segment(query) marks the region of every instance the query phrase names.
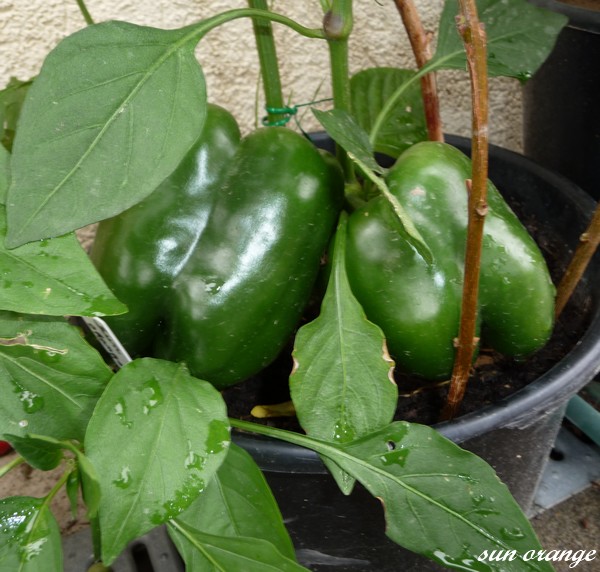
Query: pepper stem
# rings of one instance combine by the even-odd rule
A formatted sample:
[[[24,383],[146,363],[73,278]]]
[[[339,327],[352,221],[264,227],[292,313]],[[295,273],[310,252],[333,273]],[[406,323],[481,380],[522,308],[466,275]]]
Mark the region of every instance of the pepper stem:
[[[461,316],[458,339],[456,343],[457,351],[447,400],[441,415],[442,419],[451,419],[456,416],[463,398],[467,385],[474,353],[478,342],[475,336],[483,228],[487,211],[488,139],[488,96],[486,38],[485,31],[479,21],[475,0],[460,0],[461,15],[456,20],[465,46],[471,83],[472,109],[472,179],[467,181],[468,195],[468,220]]]
[[[570,263],[565,272],[561,280],[557,289],[557,295],[555,311],[555,316],[557,320],[575,289],[597,248],[600,243],[600,205],[598,205],[595,210],[593,217],[586,231],[581,235],[579,244],[576,249]]]
[[[424,29],[413,0],[394,0],[400,14],[412,48],[418,68],[422,69],[431,58],[430,45],[429,39]],[[435,73],[431,72],[421,77],[421,88],[429,140],[443,142],[444,138],[440,113],[440,108]]]

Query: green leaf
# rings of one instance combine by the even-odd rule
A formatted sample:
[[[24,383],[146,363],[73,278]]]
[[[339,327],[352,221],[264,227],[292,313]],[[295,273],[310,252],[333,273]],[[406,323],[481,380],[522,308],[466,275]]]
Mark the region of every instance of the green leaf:
[[[407,148],[418,141],[426,140],[428,136],[422,97],[419,82],[414,82],[404,93],[387,116],[385,124],[379,131],[374,145],[375,151],[396,158]],[[370,132],[379,114],[395,91],[416,73],[412,71],[393,68],[372,68],[361,71],[351,78],[351,93],[353,113],[361,127],[366,131]]]
[[[39,75],[31,87],[23,107],[14,144],[12,181],[8,194],[8,247],[15,247],[30,241],[61,235],[90,223],[115,215],[143,199],[177,166],[198,136],[205,118],[206,91],[202,71],[194,55],[198,32],[194,29],[162,30],[113,21],[90,26],[64,39],[47,57]]]
[[[294,548],[283,523],[280,511],[262,473],[250,455],[240,448],[232,444],[224,462],[206,488],[187,510],[177,517],[176,521],[199,532],[223,537],[260,539],[268,542],[285,558],[295,560]],[[187,570],[203,569],[209,565],[204,554],[196,549],[176,527],[169,527],[169,532],[185,562]]]
[[[406,422],[395,422],[382,429],[346,444],[327,442],[301,434],[232,418],[231,425],[243,430],[265,435],[308,448],[330,459],[364,485],[366,489],[384,505],[387,535],[396,543],[453,569],[493,572],[550,572],[554,568],[547,562],[525,561],[526,552],[542,549],[530,523],[506,487],[487,463],[472,453],[462,449],[430,427]],[[486,550],[502,550],[516,550],[515,560],[498,562],[489,560],[483,563],[476,559]]]
[[[326,293],[322,303],[320,315],[313,321],[301,327],[296,336],[293,354],[294,369],[290,377],[291,395],[300,424],[309,435],[325,440],[343,443],[351,441],[386,425],[393,419],[397,401],[397,387],[393,379],[394,364],[387,352],[384,335],[380,328],[368,321],[362,308],[352,293],[346,274],[345,253],[347,217],[342,216],[336,232],[332,268]],[[349,493],[353,484],[329,466],[344,492]]]
[[[0,500],[0,572],[63,572],[63,561],[61,540],[59,527],[44,499],[28,497],[11,497]]]
[[[77,452],[77,463],[82,492],[82,497],[87,508],[87,514],[90,519],[96,518],[98,513],[101,497],[101,490],[98,475],[94,467],[87,457],[82,452]]]
[[[553,568],[546,562],[525,561],[522,556],[528,551],[541,548],[529,521],[491,467],[476,455],[462,449],[427,426],[402,422],[396,422],[381,430],[349,444],[339,446],[339,452],[331,452],[331,458],[366,487],[372,495],[380,499],[385,508],[386,534],[398,544],[445,565],[477,570],[477,560],[471,568],[469,564],[486,550],[516,550],[521,556],[511,562],[485,562],[489,570],[501,572],[549,571]]]
[[[312,112],[325,129],[331,138],[362,164],[372,171],[381,174],[385,173],[385,169],[378,164],[374,157],[374,150],[367,132],[363,129],[349,113],[339,109],[335,109],[327,111],[320,110],[312,108]]]
[[[379,166],[375,160],[373,150],[367,133],[359,126],[351,115],[342,110],[320,111],[313,108],[313,112],[331,137],[347,152],[351,160],[358,165],[365,177],[371,181],[388,202],[396,215],[398,222],[398,230],[413,247],[428,261],[432,261],[432,255],[428,247],[412,221],[402,206],[389,190],[385,181],[380,175],[386,173],[385,169]]]
[[[74,521],[77,518],[79,502],[80,472],[76,466],[69,474],[65,486],[66,493],[68,498],[71,510],[71,517]]]
[[[58,318],[23,316],[7,312],[0,312],[0,424],[0,433],[7,433],[23,436],[29,433],[52,437],[59,440],[74,439],[82,440],[90,417],[96,402],[113,374],[95,349],[86,343],[79,329]]]
[[[6,88],[0,91],[0,142],[5,149],[11,151],[16,129],[17,123],[25,97],[29,88],[33,80],[26,81],[22,81],[12,77],[9,82]]]
[[[193,568],[186,568],[190,572],[221,572],[239,570],[246,572],[304,572],[308,570],[291,559],[284,556],[270,543],[261,539],[244,537],[218,536],[199,531],[184,523],[177,520],[170,523],[169,527],[184,537],[204,558],[202,563]]]
[[[513,77],[523,80],[529,79],[541,65],[550,53],[560,31],[568,20],[564,15],[539,8],[524,0],[477,0],[479,19],[484,23],[487,37],[488,63],[488,74]],[[428,65],[435,69],[447,68],[466,69],[466,57],[462,39],[457,31],[455,19],[458,13],[458,2],[454,0],[447,0],[440,19],[436,53]]]
[[[0,206],[0,265],[2,292],[0,300],[0,309],[32,314],[96,316],[122,314],[127,311],[127,307],[116,298],[101,278],[74,234],[70,234],[55,238],[27,244],[9,251],[3,246],[6,233],[5,207]]]
[[[4,205],[6,200],[6,195],[8,188],[10,180],[10,154],[4,147],[0,145],[0,204]]]
[[[225,457],[230,440],[225,404],[218,392],[210,383],[191,377],[184,365],[148,358],[128,363],[114,376],[99,401],[90,421],[85,439],[85,450],[98,475],[101,493],[99,515],[102,534],[102,555],[104,563],[109,565],[130,541],[178,515],[190,505],[207,485]]]
[[[58,466],[63,457],[63,447],[60,442],[51,441],[29,435],[25,436],[20,436],[8,434],[4,434],[2,438],[10,442],[12,446],[25,460],[28,464],[37,469],[44,471],[51,470]]]

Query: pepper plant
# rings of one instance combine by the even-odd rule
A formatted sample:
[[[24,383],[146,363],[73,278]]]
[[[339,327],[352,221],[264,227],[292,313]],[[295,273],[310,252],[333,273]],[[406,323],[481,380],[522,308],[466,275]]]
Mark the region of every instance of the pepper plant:
[[[397,543],[452,568],[481,570],[477,556],[489,549],[516,550],[520,555],[539,546],[530,524],[491,467],[426,426],[393,420],[397,397],[392,356],[400,369],[433,378],[449,377],[454,357],[452,342],[459,329],[468,210],[465,180],[488,191],[477,212],[488,220],[474,274],[481,277],[481,313],[472,320],[499,350],[521,356],[543,345],[551,332],[554,293],[541,252],[485,176],[485,138],[475,137],[473,174],[469,160],[447,144],[425,140],[441,130],[430,122],[432,105],[421,101],[417,83],[437,70],[471,68],[474,86],[491,74],[527,79],[544,60],[564,20],[519,0],[479,0],[479,16],[486,24],[488,59],[473,39],[479,29],[474,3],[448,0],[440,20],[435,54],[417,72],[377,67],[348,76],[348,41],[352,26],[352,0],[322,0],[323,28],[311,29],[252,0],[247,8],[227,11],[181,29],[164,30],[115,21],[96,24],[80,1],[88,26],[57,44],[32,82],[12,82],[2,93],[4,119],[0,163],[2,310],[0,317],[0,437],[10,442],[20,455],[0,470],[2,475],[23,461],[43,471],[63,465],[63,475],[45,498],[13,497],[0,501],[0,570],[62,571],[61,537],[48,505],[63,485],[74,500],[80,488],[90,521],[96,559],[108,567],[131,541],[160,525],[166,525],[189,570],[302,570],[272,494],[252,457],[231,441],[231,430],[253,432],[317,451],[346,495],[357,481],[384,503],[388,536]],[[241,138],[234,116],[207,97],[201,65],[193,51],[207,33],[236,18],[253,18],[266,93],[268,125]],[[282,125],[296,109],[284,104],[270,23],[287,26],[331,53],[333,104],[315,113],[338,146],[336,157],[317,150],[304,136]],[[259,373],[279,354],[297,329],[289,393],[304,434],[230,418],[219,390]],[[99,353],[71,318],[83,316],[95,329],[103,316],[128,352]],[[81,249],[73,231],[101,220],[91,258]],[[552,570],[548,563],[520,559],[486,565],[489,570]],[[317,292],[321,306],[319,317],[299,328],[307,303]],[[390,171],[375,159],[375,151],[398,161]],[[527,282],[530,291],[515,302],[510,294]],[[525,322],[523,308],[534,303],[539,311]],[[327,291],[315,287],[319,272],[327,277]],[[474,113],[476,126],[486,118],[480,107]],[[502,299],[501,313],[488,301]],[[486,101],[474,87],[474,103]],[[424,325],[419,311],[434,315]],[[319,267],[326,250],[330,261]]]

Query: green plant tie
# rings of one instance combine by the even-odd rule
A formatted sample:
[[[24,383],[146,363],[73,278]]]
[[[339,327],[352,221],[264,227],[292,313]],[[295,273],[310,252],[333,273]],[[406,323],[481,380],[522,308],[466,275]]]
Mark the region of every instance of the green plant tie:
[[[299,108],[305,107],[324,102],[333,101],[333,98],[325,98],[291,106],[275,107],[265,106],[265,110],[269,114],[261,119],[264,126],[285,126],[291,119],[297,115]],[[273,115],[281,116],[280,119],[269,120],[269,116]]]
[[[270,115],[282,115],[281,119],[269,120],[269,116],[264,116],[261,123],[265,126],[283,126],[287,124],[293,116],[297,114],[298,106],[279,107],[275,107],[265,106],[266,111]]]

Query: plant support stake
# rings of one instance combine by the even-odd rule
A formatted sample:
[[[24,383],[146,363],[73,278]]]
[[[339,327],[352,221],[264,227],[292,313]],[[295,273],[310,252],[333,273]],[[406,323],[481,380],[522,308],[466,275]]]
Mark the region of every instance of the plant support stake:
[[[447,400],[441,415],[442,419],[453,419],[458,411],[466,389],[474,352],[478,341],[475,337],[483,228],[487,211],[488,139],[488,97],[486,40],[485,31],[479,21],[475,0],[460,0],[461,13],[458,17],[457,24],[464,42],[471,81],[472,103],[472,179],[467,181],[468,197],[468,221],[463,290],[459,335],[456,344],[457,351]]]
[[[424,29],[413,0],[395,0],[396,6],[401,16],[419,69],[423,68],[431,58],[430,45],[429,39]],[[429,140],[443,142],[444,138],[441,120],[435,73],[431,72],[421,78],[421,87]]]
[[[584,233],[580,236],[580,241],[576,249],[571,261],[562,278],[557,289],[557,294],[555,316],[557,320],[573,292],[586,269],[600,242],[600,206],[597,206],[590,224]]]

